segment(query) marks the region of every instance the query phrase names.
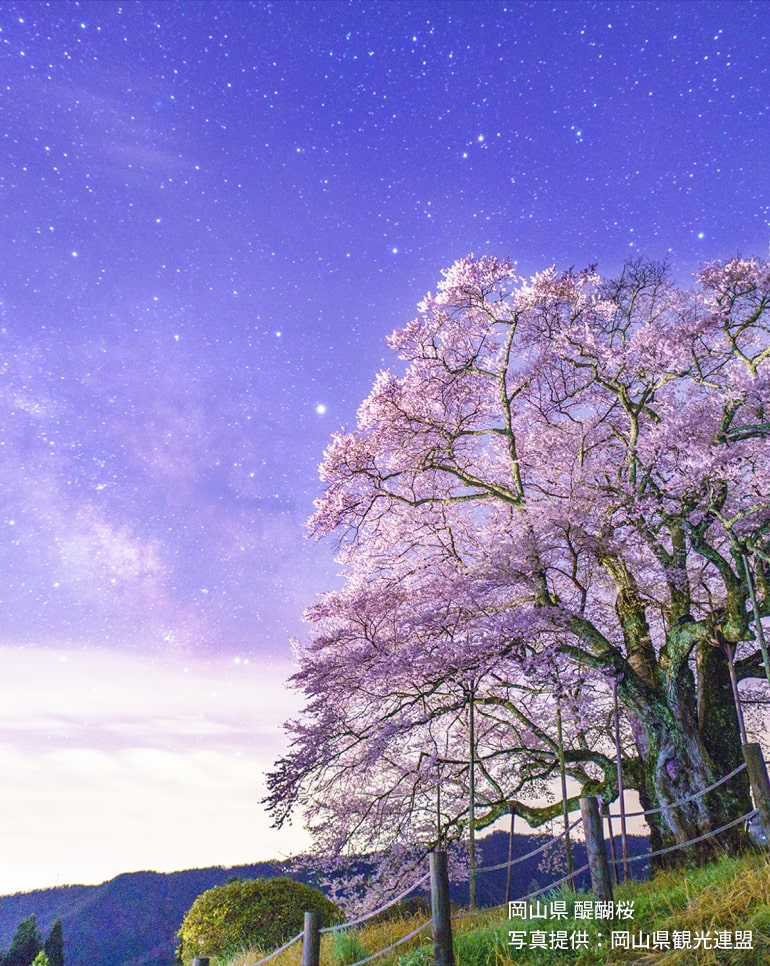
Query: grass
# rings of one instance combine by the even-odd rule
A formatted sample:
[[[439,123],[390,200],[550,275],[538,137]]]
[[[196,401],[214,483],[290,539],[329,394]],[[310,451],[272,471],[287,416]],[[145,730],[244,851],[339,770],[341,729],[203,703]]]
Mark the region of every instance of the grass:
[[[487,910],[453,923],[456,966],[617,966],[759,966],[770,963],[770,861],[767,854],[752,854],[738,858],[726,857],[716,863],[697,869],[658,874],[649,882],[624,884],[615,890],[615,902],[633,903],[633,918],[616,920],[575,918],[575,901],[590,901],[592,897],[563,891],[547,897],[547,901],[563,902],[567,919],[507,920],[507,909]],[[419,926],[425,917],[415,916],[366,926],[339,934],[327,934],[322,937],[320,966],[347,966],[390,945]],[[430,926],[424,932],[392,952],[372,961],[383,966],[429,966],[434,961]],[[301,943],[296,944],[271,962],[278,966],[301,966]],[[261,958],[260,952],[252,949],[225,963],[212,961],[212,966],[251,966]],[[636,937],[636,949],[611,948],[612,931]],[[752,933],[752,948],[736,948],[736,931]],[[586,936],[586,947],[570,949],[570,937],[580,931]],[[551,937],[560,930],[565,932],[567,948],[546,948],[560,939]],[[682,941],[689,931],[689,948],[673,948],[675,937]],[[509,944],[509,932],[520,934],[521,949]],[[720,935],[724,946],[729,935],[731,948],[709,948]],[[536,948],[537,933],[545,934],[545,948]],[[664,948],[663,939],[667,936],[672,948]],[[656,932],[659,940],[658,949],[652,947]]]
[[[361,928],[323,934],[321,938],[320,966],[347,966],[398,941],[425,922],[425,916],[415,915],[366,925]],[[248,950],[231,959],[220,961],[212,959],[211,966],[252,966],[267,954],[257,950]],[[271,961],[271,966],[301,966],[302,944],[298,942]],[[397,948],[397,953],[415,949],[421,942],[421,935]],[[373,961],[379,966],[396,963],[398,955],[380,957]],[[427,927],[422,936],[431,937],[430,927]],[[358,958],[350,958],[354,951]]]

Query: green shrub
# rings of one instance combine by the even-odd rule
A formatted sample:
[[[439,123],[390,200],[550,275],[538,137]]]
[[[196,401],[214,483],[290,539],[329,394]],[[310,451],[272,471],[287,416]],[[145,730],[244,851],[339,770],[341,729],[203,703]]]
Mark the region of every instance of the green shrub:
[[[317,912],[322,926],[337,924],[343,920],[340,910],[318,890],[287,878],[275,878],[231,882],[209,890],[197,898],[183,920],[179,933],[178,961],[188,965],[194,957],[228,957],[247,947],[255,947],[265,952],[278,947],[302,930],[305,911]]]

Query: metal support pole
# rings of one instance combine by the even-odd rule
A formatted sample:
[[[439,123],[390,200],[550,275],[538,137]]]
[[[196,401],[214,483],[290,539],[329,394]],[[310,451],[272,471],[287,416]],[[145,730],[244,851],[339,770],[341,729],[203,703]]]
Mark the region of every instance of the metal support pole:
[[[753,575],[750,568],[747,553],[743,551],[742,556],[750,598],[753,610],[755,623],[755,631],[761,650],[767,680],[770,685],[770,658],[768,651],[756,597]]]
[[[508,855],[508,861],[506,883],[506,893],[505,900],[506,904],[511,901],[512,881],[513,854],[514,840],[515,816],[514,805],[509,806],[511,820],[509,836]]]
[[[620,723],[619,704],[617,691],[618,679],[613,677],[613,697],[614,705],[616,758],[618,785],[618,793],[620,805],[621,846],[624,881],[630,878],[628,859],[628,848],[622,763],[622,752],[620,730]]]
[[[565,841],[567,872],[570,876],[574,870],[573,866],[570,835],[569,830],[569,818],[566,775],[566,768],[563,739],[563,732],[561,706],[561,700],[557,691],[557,738],[559,755],[563,819],[565,834]],[[568,884],[570,889],[575,890],[574,880],[570,879]]]
[[[469,739],[470,743],[469,760],[469,862],[470,866],[469,879],[469,907],[471,911],[475,911],[476,905],[476,861],[475,838],[475,758],[476,754],[475,741],[475,682],[472,682],[470,687],[469,708]]]
[[[765,837],[766,842],[770,843],[770,782],[761,747],[758,743],[751,743],[743,745],[743,752],[747,767],[755,806],[758,811],[758,815]]]
[[[612,879],[615,885],[620,884],[616,855],[610,807],[608,804],[603,802],[600,808],[600,814],[604,815],[607,819],[608,837],[608,842],[610,850]]]
[[[748,744],[748,739],[744,719],[738,686],[737,678],[735,672],[734,661],[736,650],[736,646],[725,641],[723,642],[722,649],[726,656],[737,717],[742,745]]]

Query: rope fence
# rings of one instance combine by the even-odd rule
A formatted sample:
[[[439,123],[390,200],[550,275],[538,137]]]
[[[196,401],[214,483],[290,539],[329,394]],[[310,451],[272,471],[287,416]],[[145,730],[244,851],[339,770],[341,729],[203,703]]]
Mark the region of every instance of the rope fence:
[[[612,858],[609,863],[617,867],[647,861],[653,858],[695,845],[714,837],[729,829],[748,821],[758,814],[758,809],[754,808],[740,817],[729,822],[716,829],[687,841],[632,857]],[[660,807],[627,814],[625,818],[637,818],[667,812],[700,798],[711,792],[732,779],[748,767],[745,760],[743,763],[714,783],[684,798]]]
[[[680,807],[687,803],[703,796],[730,780],[742,771],[748,767],[744,761],[743,763],[731,772],[711,785],[695,793],[680,800],[661,807],[633,813],[627,813],[626,818],[644,817],[648,815],[661,813],[669,809]]]
[[[645,860],[681,849],[711,838],[741,823],[750,819],[758,813],[758,810],[755,808],[744,815],[710,832],[681,843],[638,856],[632,857],[625,860],[627,863],[631,863]],[[622,859],[615,859],[612,864],[620,865],[624,860]]]
[[[561,878],[543,887],[537,889],[522,897],[517,898],[515,901],[520,902],[524,902],[560,888],[564,884],[588,871],[590,867],[588,863]],[[466,920],[482,913],[493,912],[498,909],[507,908],[508,903],[504,903],[482,910],[478,910],[466,912],[452,917],[452,922]]]
[[[363,959],[356,962],[351,966],[361,966],[391,951],[401,945],[412,939],[425,929],[427,926],[432,924],[432,920],[428,920],[406,936],[398,940],[389,946]]]
[[[428,872],[407,889],[391,900],[369,913],[362,916],[339,925],[327,927],[320,930],[321,933],[333,932],[347,929],[367,921],[395,905],[430,879],[430,874]]]
[[[545,843],[526,854],[496,865],[477,868],[476,873],[485,872],[498,871],[523,861],[550,848],[581,824],[581,818],[576,820],[557,836],[554,836]]]
[[[351,965],[353,966],[362,966],[404,944],[414,938],[433,922],[429,919],[407,935],[398,940],[386,947]],[[252,966],[261,966],[273,959],[303,937],[304,933],[302,931],[278,949],[257,962]],[[337,927],[328,927],[318,931],[324,933],[332,931],[332,928],[341,929],[351,927],[355,923],[351,922]]]
[[[626,818],[638,818],[671,811],[714,791],[747,768],[756,807],[718,828],[680,843],[640,855],[607,861],[605,839],[596,796],[581,797],[581,816],[560,833],[525,854],[501,863],[472,869],[472,874],[501,871],[540,854],[555,845],[582,823],[585,834],[585,844],[589,862],[549,884],[533,890],[515,901],[523,903],[556,890],[590,870],[592,890],[600,899],[612,898],[612,886],[608,870],[610,865],[616,866],[646,861],[705,841],[758,816],[765,829],[770,821],[770,785],[759,745],[744,745],[745,762],[717,781],[699,791],[664,806],[627,814]],[[430,853],[431,870],[390,900],[368,913],[338,925],[319,929],[317,919],[310,927],[314,914],[306,913],[305,930],[253,965],[260,966],[269,962],[304,937],[303,966],[318,966],[320,934],[338,932],[359,926],[393,907],[430,880],[431,888],[432,917],[395,942],[355,962],[351,966],[364,966],[416,938],[432,924],[437,965],[444,966],[452,961],[451,923],[465,920],[503,908],[505,904],[481,910],[471,910],[455,915],[451,915],[447,852]],[[313,945],[315,949],[306,963],[306,953]]]
[[[304,932],[303,930],[279,948],[275,950],[267,956],[257,962],[252,966],[262,966],[262,964],[266,963],[273,959],[283,952],[299,940],[303,938]]]
[[[538,889],[515,901],[525,901],[558,888],[564,884],[589,870],[590,866],[587,862],[585,865],[563,877],[550,885]]]

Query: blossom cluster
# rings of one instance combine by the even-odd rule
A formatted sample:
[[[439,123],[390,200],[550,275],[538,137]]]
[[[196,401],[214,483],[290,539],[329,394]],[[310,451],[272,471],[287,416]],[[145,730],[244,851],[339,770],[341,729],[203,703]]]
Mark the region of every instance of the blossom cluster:
[[[419,859],[436,846],[465,841],[504,816],[520,817],[538,829],[553,818],[551,783],[562,771],[580,789],[612,802],[618,794],[616,722],[626,780],[645,798],[655,850],[694,840],[688,860],[705,861],[739,829],[713,841],[703,833],[727,827],[750,809],[747,781],[740,778],[703,798],[701,792],[736,767],[741,748],[728,663],[740,680],[763,673],[756,641],[761,616],[749,600],[750,572],[761,611],[770,599],[770,262],[738,259],[705,268],[694,290],[679,289],[664,266],[642,260],[627,263],[616,278],[550,268],[525,282],[507,261],[486,257],[459,260],[420,306],[418,316],[388,340],[398,357],[394,371],[381,371],[358,413],[357,426],[332,437],[321,471],[325,491],[309,524],[310,534],[339,538],[343,586],[325,595],[307,611],[311,639],[297,650],[299,669],[290,682],[308,701],[301,718],[288,724],[291,749],[268,778],[268,805],[279,825],[300,811],[322,856],[378,855],[376,881],[396,890],[409,882],[400,853],[406,845]],[[617,908],[584,905],[582,920],[617,919]]]

